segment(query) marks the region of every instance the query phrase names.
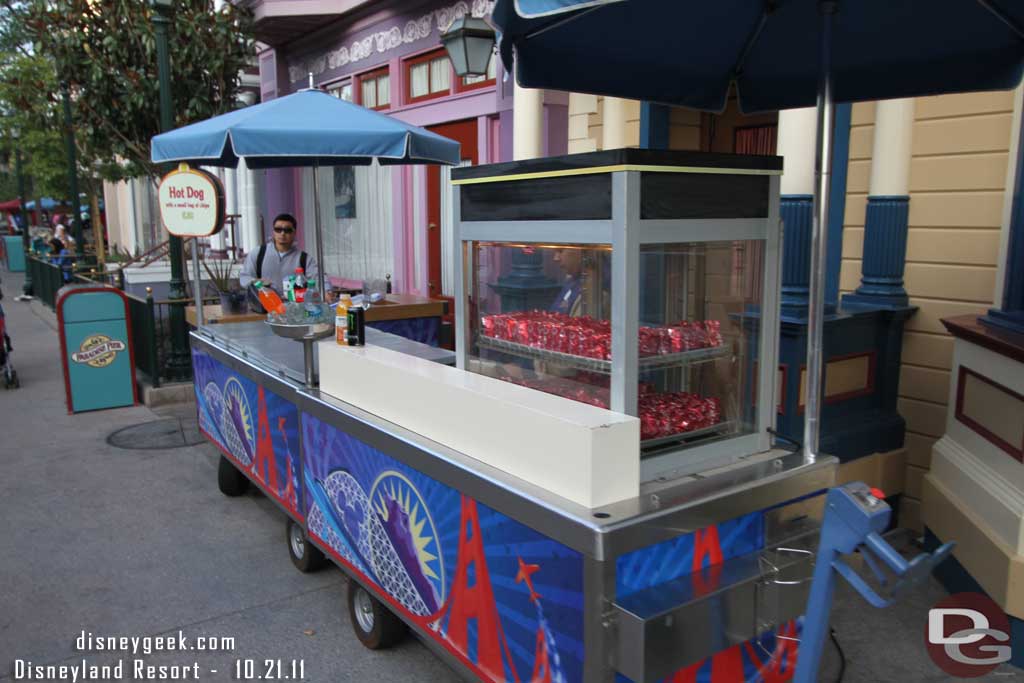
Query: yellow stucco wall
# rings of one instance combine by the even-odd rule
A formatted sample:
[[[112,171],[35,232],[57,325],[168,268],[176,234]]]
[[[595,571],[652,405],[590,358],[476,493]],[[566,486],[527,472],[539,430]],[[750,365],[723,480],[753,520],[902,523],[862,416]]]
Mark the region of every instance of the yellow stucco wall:
[[[899,388],[899,410],[906,420],[908,460],[903,518],[905,526],[918,526],[922,480],[930,465],[931,446],[944,431],[953,343],[939,319],[956,315],[983,313],[993,302],[1013,106],[1013,92],[995,92],[920,98],[916,100],[910,180],[910,208],[905,287],[918,312],[907,322]],[[845,294],[859,285],[873,135],[874,103],[863,103],[853,107],[847,201],[844,225],[841,289]]]
[[[590,152],[604,149],[602,144],[604,121],[604,98],[600,96],[571,93],[569,103],[568,153]],[[627,147],[639,147],[640,101],[626,100],[624,129],[621,133],[626,142]]]

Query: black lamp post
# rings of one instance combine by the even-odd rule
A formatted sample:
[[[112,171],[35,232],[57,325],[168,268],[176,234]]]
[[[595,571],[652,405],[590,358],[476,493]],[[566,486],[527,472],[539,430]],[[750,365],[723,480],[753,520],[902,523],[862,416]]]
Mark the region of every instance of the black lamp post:
[[[66,133],[66,148],[68,168],[68,175],[71,209],[70,215],[72,234],[77,246],[79,259],[84,255],[84,245],[81,227],[76,154],[70,92],[70,85],[66,82],[62,82],[61,87]]]
[[[189,373],[190,359],[184,308],[187,302],[184,275],[182,239],[172,235],[168,237],[171,269],[168,298],[172,301],[169,312],[171,339],[171,352],[168,361],[168,374],[176,379],[186,379]],[[170,15],[174,5],[173,0],[150,0],[153,11],[152,20],[155,32],[158,68],[160,119],[161,133],[173,129],[173,117],[171,92],[168,29],[171,22]]]
[[[24,198],[25,192],[20,143],[20,131],[15,127],[11,132],[15,148],[15,169],[18,195],[19,217],[22,223],[22,237],[23,247],[27,265],[31,245],[29,223],[25,214]],[[25,301],[33,295],[32,268],[26,265],[23,287],[23,297]]]
[[[485,20],[466,14],[455,20],[440,38],[448,54],[457,76],[486,76],[496,40],[496,33]]]

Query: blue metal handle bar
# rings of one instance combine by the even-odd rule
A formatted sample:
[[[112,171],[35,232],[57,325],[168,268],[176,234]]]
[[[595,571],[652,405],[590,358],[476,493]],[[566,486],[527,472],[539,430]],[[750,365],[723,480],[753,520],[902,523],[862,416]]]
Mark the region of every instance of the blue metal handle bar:
[[[886,607],[892,604],[892,598],[884,598],[877,593],[861,576],[842,560],[838,559],[832,562],[833,568],[873,606],[877,608],[881,608]]]
[[[907,572],[909,564],[899,552],[876,532],[871,532],[864,538],[864,544],[880,559],[898,575],[902,575]]]
[[[867,486],[858,482],[831,489],[826,496],[826,512],[823,520],[816,565],[805,617],[794,683],[816,683],[829,625],[829,616],[837,575],[842,577],[875,608],[889,607],[899,593],[926,577],[934,566],[943,561],[951,553],[954,543],[947,543],[933,553],[923,553],[908,561],[879,534],[888,524],[891,511],[884,501],[872,495]],[[842,559],[845,554],[859,549],[867,567],[886,589],[882,595]],[[888,577],[883,567],[888,567],[894,576]]]

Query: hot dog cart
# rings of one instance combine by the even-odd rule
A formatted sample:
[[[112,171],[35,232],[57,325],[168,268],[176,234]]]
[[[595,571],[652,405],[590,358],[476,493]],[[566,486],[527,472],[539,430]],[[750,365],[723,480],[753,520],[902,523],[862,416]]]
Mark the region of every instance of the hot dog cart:
[[[329,558],[350,576],[349,609],[355,634],[369,647],[386,646],[409,628],[466,678],[490,681],[659,681],[787,679],[792,676],[825,491],[833,484],[836,462],[776,447],[770,432],[777,411],[780,158],[643,150],[617,150],[453,170],[457,340],[454,368],[444,352],[368,329],[366,347],[338,346],[332,337],[314,344],[320,387],[306,386],[302,346],[278,337],[262,322],[201,328],[191,334],[200,429],[222,452],[220,490],[235,496],[251,481],[280,505],[288,517],[287,545],[295,565],[308,572]]]

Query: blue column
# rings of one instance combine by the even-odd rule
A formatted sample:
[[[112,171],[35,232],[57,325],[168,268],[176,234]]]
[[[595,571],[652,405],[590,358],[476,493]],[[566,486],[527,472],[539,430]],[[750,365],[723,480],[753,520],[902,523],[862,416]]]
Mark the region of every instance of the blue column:
[[[641,102],[640,134],[639,147],[645,149],[669,149],[669,106],[645,101]]]
[[[1018,145],[1018,153],[1012,202],[1008,247],[1006,257],[1003,295],[999,307],[991,309],[980,321],[986,324],[1024,334],[1024,145]],[[1022,121],[1020,133],[1024,134],[1024,121]]]
[[[908,230],[909,196],[868,196],[862,266],[862,283],[855,293],[844,297],[843,304],[847,306],[859,306],[866,305],[886,307],[904,307],[908,305],[908,297],[903,285]]]
[[[783,319],[794,320],[806,320],[809,292],[810,246],[813,217],[813,195],[782,195],[780,203],[780,213],[783,223],[783,251],[781,299],[781,310]]]
[[[834,312],[839,300],[839,284],[842,259],[843,231],[848,181],[848,170],[850,139],[850,127],[852,115],[852,104],[844,103],[836,106],[832,149],[833,155],[831,190],[829,203],[827,256],[826,267],[826,313]]]

